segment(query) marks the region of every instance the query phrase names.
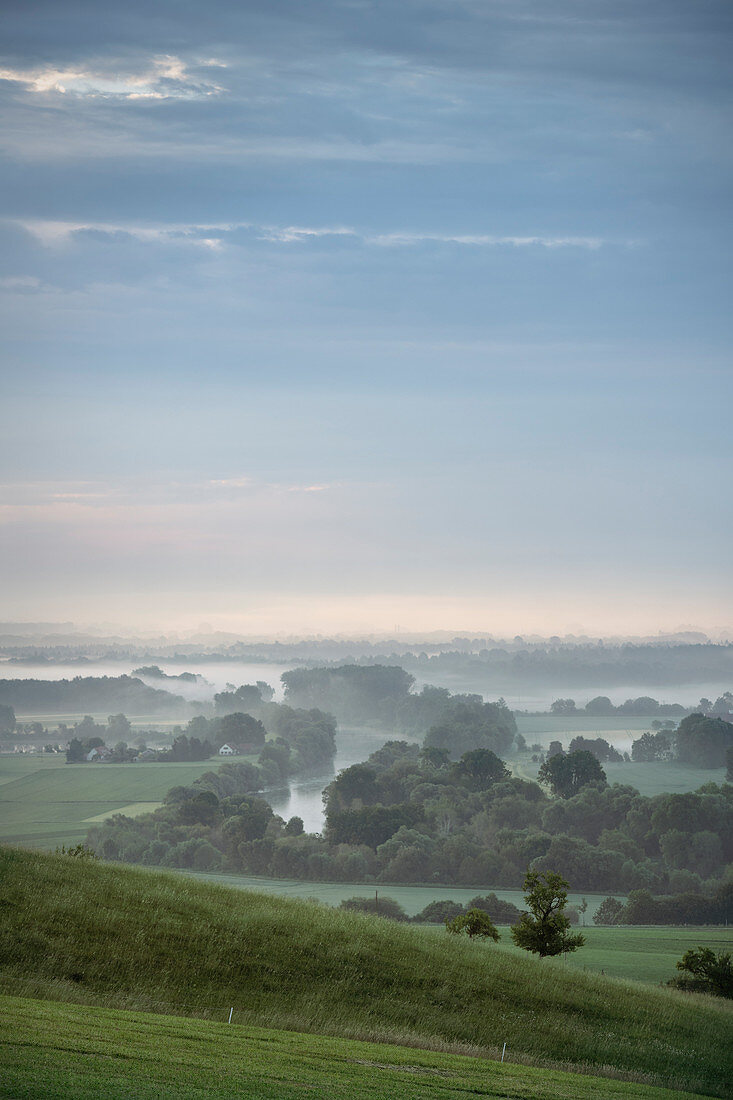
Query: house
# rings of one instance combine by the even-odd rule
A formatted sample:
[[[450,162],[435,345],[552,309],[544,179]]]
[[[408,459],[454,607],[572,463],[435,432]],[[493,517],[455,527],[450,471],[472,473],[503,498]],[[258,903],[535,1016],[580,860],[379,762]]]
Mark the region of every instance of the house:
[[[219,750],[219,755],[224,756],[230,756],[235,755],[237,751],[236,747],[234,747],[228,744],[223,744]]]
[[[133,762],[143,762],[157,759],[158,751],[150,748],[146,748],[133,758]]]
[[[100,762],[109,761],[112,757],[112,751],[105,746],[94,748],[86,754],[85,758],[87,762]]]

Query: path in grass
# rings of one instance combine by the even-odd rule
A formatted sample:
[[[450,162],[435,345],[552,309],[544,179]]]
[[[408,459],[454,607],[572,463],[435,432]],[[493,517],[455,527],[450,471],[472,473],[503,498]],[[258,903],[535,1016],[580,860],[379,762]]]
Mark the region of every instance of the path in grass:
[[[178,1100],[223,1100],[249,1098],[260,1100],[291,1100],[309,1095],[339,1100],[442,1100],[470,1096],[532,1100],[660,1100],[689,1100],[694,1094],[616,1081],[456,1055],[237,1025],[6,997],[0,997],[0,1096],[21,1100],[99,1100],[133,1100],[155,1100],[172,1095]]]

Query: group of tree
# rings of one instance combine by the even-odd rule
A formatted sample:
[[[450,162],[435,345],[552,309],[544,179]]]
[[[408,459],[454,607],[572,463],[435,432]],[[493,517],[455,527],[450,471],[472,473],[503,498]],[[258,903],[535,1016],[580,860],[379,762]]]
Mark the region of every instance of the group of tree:
[[[426,745],[447,749],[453,759],[472,749],[489,748],[498,753],[506,752],[517,735],[516,721],[503,700],[486,704],[480,695],[454,695],[446,689],[426,686],[418,693],[413,692],[414,677],[399,666],[349,664],[337,667],[292,670],[281,675],[286,701],[299,706],[322,707],[332,712],[342,721],[356,723],[376,723],[420,737],[427,736]]]
[[[285,701],[299,707],[322,707],[335,714],[340,721],[393,723],[399,707],[409,696],[415,678],[400,667],[379,665],[365,666],[351,664],[333,668],[295,669],[282,674]]]
[[[684,717],[675,730],[661,729],[654,733],[645,731],[632,745],[631,759],[637,762],[650,762],[662,760],[672,760],[704,768],[720,768],[726,766],[729,752],[733,749],[733,723],[722,718],[707,716],[700,711]]]
[[[729,924],[733,919],[733,882],[724,882],[709,896],[688,892],[672,895],[653,896],[649,889],[632,890],[624,902],[612,896],[605,898],[594,915],[594,923],[601,925],[701,925]]]
[[[415,923],[443,921],[448,932],[457,935],[464,933],[470,938],[500,940],[500,934],[494,922],[514,921],[509,931],[516,945],[543,958],[573,951],[585,943],[584,935],[570,932],[571,922],[566,913],[568,883],[560,876],[552,872],[540,874],[528,870],[524,879],[526,910],[521,912],[511,903],[501,902],[493,894],[488,897],[476,897],[464,907],[449,901],[432,903],[412,919]],[[402,922],[410,920],[401,905],[392,898],[375,892],[374,896],[358,896],[342,901],[340,908],[347,911],[363,912]]]
[[[343,770],[325,790],[326,823],[323,835],[285,832],[285,823],[268,817],[269,829],[232,848],[223,838],[223,822],[208,829],[206,839],[217,852],[217,864],[233,871],[315,881],[440,884],[484,888],[520,886],[526,870],[557,872],[583,890],[626,893],[646,889],[657,894],[689,892],[702,897],[714,893],[733,854],[733,787],[711,783],[692,793],[643,796],[631,786],[609,785],[595,771],[573,792],[555,798],[536,783],[508,776],[504,763],[490,749],[474,750],[453,762],[446,751],[403,741],[390,741],[362,763]],[[110,840],[119,859],[151,861],[146,851],[154,842],[171,844],[170,810],[165,808],[155,815],[98,826],[94,845]],[[243,792],[250,796],[275,782],[263,749],[262,762],[247,772]],[[235,792],[220,787],[221,769],[202,778],[220,802]],[[200,831],[190,836],[175,832],[176,841],[201,838]],[[276,756],[277,741],[265,748]]]
[[[574,951],[585,943],[585,937],[580,933],[570,933],[571,921],[565,913],[568,883],[558,874],[551,872],[540,874],[528,870],[524,882],[525,900],[528,908],[520,914],[517,923],[510,927],[511,938],[516,945],[542,958],[556,956]],[[445,920],[447,932],[454,934],[466,933],[469,938],[489,938],[497,942],[501,936],[486,909],[471,906],[467,911]]]
[[[363,660],[373,662],[390,660],[397,661],[409,671],[419,671],[422,677],[439,679],[448,674],[470,675],[491,687],[495,685],[504,691],[509,684],[526,689],[527,685],[573,685],[578,689],[603,683],[609,686],[657,684],[675,686],[681,683],[733,683],[733,645],[705,642],[612,643],[554,639],[531,642],[517,636],[512,642],[499,642],[489,639],[454,639],[450,642],[386,653],[378,648]]]
[[[513,903],[499,899],[494,892],[484,896],[475,896],[466,906],[451,900],[437,900],[430,903],[411,919],[400,904],[389,896],[380,894],[378,890],[373,895],[353,897],[342,902],[340,908],[348,910],[365,912],[403,922],[444,924],[466,915],[470,910],[480,910],[492,921],[503,924],[508,924],[519,920],[521,913]]]
[[[128,762],[136,757],[145,747],[144,740],[140,738],[136,747],[129,746],[127,740],[132,732],[131,724],[125,715],[120,713],[108,717],[106,725],[96,722],[88,715],[71,728],[63,724],[58,727],[57,735],[67,743],[66,760],[70,763],[85,762],[92,750],[97,749],[104,753],[110,761],[120,763]]]
[[[681,717],[688,713],[690,709],[680,704],[663,703],[649,696],[630,698],[615,706],[607,696],[596,696],[583,706],[579,708],[573,698],[562,698],[554,700],[550,708],[551,713],[560,716],[585,716],[604,717],[617,715],[631,717],[649,717],[658,716]]]
[[[131,760],[191,762],[207,760],[217,755],[223,745],[228,744],[242,755],[258,755],[257,789],[286,782],[290,776],[304,774],[331,764],[335,751],[336,723],[334,717],[317,710],[304,711],[268,702],[261,708],[265,721],[243,712],[227,713],[217,718],[193,717],[185,727],[174,727],[172,743],[169,748],[146,750],[144,738],[138,737],[135,748],[126,742],[132,731],[130,722],[124,714],[110,716],[106,725],[98,724],[88,715],[74,727],[59,726],[59,733],[68,741],[67,762],[84,762],[92,750],[98,747],[102,759],[111,762],[127,762]]]
[[[164,672],[158,665],[154,664],[133,669],[132,675],[136,677],[144,677],[150,679],[158,680],[177,681],[188,684],[206,683],[203,677],[198,674],[187,672],[172,674]]]
[[[76,677],[71,680],[40,680],[32,679],[0,680],[0,704],[12,707],[15,711],[36,714],[101,713],[116,711],[132,715],[183,715],[191,713],[192,706],[183,697],[161,689],[148,686],[140,678],[125,675],[117,677]]]

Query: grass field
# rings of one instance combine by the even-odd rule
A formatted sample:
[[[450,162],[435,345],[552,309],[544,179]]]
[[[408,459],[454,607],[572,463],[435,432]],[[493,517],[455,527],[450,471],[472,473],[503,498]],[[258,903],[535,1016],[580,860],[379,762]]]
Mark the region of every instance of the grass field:
[[[638,926],[634,927],[584,927],[579,929],[585,937],[586,943],[582,948],[564,957],[545,959],[546,966],[605,974],[610,977],[626,979],[658,985],[677,975],[676,963],[688,949],[703,946],[719,952],[733,950],[733,930],[720,926],[669,927],[665,926]],[[508,926],[497,926],[502,937],[497,949],[523,958],[523,952],[512,943]],[[446,935],[442,925],[429,926],[438,935]]]
[[[73,844],[84,841],[92,818],[98,820],[117,812],[140,813],[155,809],[173,785],[190,785],[202,773],[220,767],[219,758],[196,763],[92,764],[66,764],[64,756],[38,755],[0,755],[0,841],[51,848],[64,844]]]
[[[713,769],[703,769],[676,762],[630,763],[603,763],[603,767],[609,784],[620,784],[635,787],[642,795],[651,796],[667,792],[682,793],[696,790],[705,784],[712,782],[718,784],[724,783],[726,772],[725,768]],[[540,765],[531,761],[531,755],[524,755],[516,761],[509,762],[514,775],[536,781]]]
[[[55,734],[60,723],[69,726],[77,724],[87,715],[93,718],[96,723],[105,726],[109,715],[109,709],[98,712],[91,711],[61,713],[55,712],[51,714],[47,712],[37,713],[16,711],[17,722],[24,724],[35,722],[39,722],[47,729],[51,742],[56,740]],[[127,715],[133,730],[150,731],[169,731],[176,725],[180,726],[186,723],[186,717],[165,717],[158,714],[148,715]]]
[[[22,1100],[98,1100],[99,1096],[112,1100],[159,1100],[170,1095],[182,1100],[230,1100],[255,1097],[259,1100],[293,1100],[309,1094],[339,1100],[444,1100],[468,1096],[538,1100],[662,1100],[683,1100],[693,1095],[624,1082],[398,1046],[368,1043],[231,1024],[1,997],[0,1002],[0,1096]]]
[[[0,850],[0,876],[3,881],[3,920],[0,924],[0,973],[4,993],[141,1011],[160,1009],[168,1014],[211,1015],[221,1020],[232,1005],[241,1024],[494,1057],[505,1041],[515,1061],[722,1096],[733,1073],[733,1053],[729,1048],[731,1004],[566,968],[436,932],[302,902],[213,886],[180,876],[7,848]],[[101,1024],[95,1033],[101,1042],[108,1032]]]
[[[375,884],[322,883],[290,879],[274,879],[265,877],[233,874],[202,873],[185,871],[181,873],[209,882],[214,882],[241,889],[246,889],[288,897],[317,900],[336,907],[345,899],[355,896],[374,896]],[[464,905],[476,896],[493,892],[502,900],[510,901],[521,909],[525,907],[523,891],[518,889],[483,887],[428,886],[396,885],[380,884],[376,889],[383,895],[395,898],[409,916],[414,916],[432,901],[451,899]],[[590,920],[607,893],[591,894],[569,893],[570,904],[580,902],[583,895],[588,902],[586,921]]]
[[[670,927],[666,926],[600,927],[592,925],[592,916],[605,895],[589,895],[585,926],[577,928],[586,938],[586,946],[565,958],[545,960],[548,966],[567,967],[655,984],[665,982],[676,974],[675,964],[690,947],[707,946],[717,951],[733,949],[733,929],[721,926]],[[373,896],[375,887],[363,884],[317,883],[246,876],[180,872],[200,880],[219,883],[236,888],[306,900],[311,898],[337,908],[344,899],[356,896]],[[380,896],[389,896],[400,903],[409,916],[414,916],[433,900],[452,899],[464,905],[479,893],[486,894],[490,890],[466,889],[452,887],[380,886]],[[497,889],[493,891],[501,899],[511,901],[521,909],[526,907],[522,890]],[[508,926],[498,926],[502,937],[499,949],[524,957],[523,953],[511,943]],[[419,925],[439,936],[445,936],[444,925]],[[579,895],[569,894],[570,902],[581,900]]]

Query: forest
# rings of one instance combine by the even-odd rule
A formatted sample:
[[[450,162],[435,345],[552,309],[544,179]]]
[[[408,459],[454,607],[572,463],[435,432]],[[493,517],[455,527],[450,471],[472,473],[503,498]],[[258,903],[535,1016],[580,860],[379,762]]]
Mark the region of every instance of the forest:
[[[107,858],[314,880],[517,887],[528,869],[557,871],[578,889],[597,891],[714,894],[733,855],[733,787],[708,783],[693,793],[643,796],[630,785],[609,785],[599,759],[588,748],[550,754],[541,771],[542,784],[512,776],[500,755],[512,742],[503,707],[455,696],[450,699],[439,722],[428,729],[422,744],[392,739],[363,762],[342,771],[325,790],[326,823],[323,835],[304,833],[301,820],[281,821],[258,794],[265,778],[249,765],[228,764],[201,777],[191,788],[175,788],[159,811],[132,820],[118,816],[89,832],[89,843]],[[707,737],[706,726],[713,724],[728,746],[733,736],[733,725],[695,715],[687,720],[692,737]]]

